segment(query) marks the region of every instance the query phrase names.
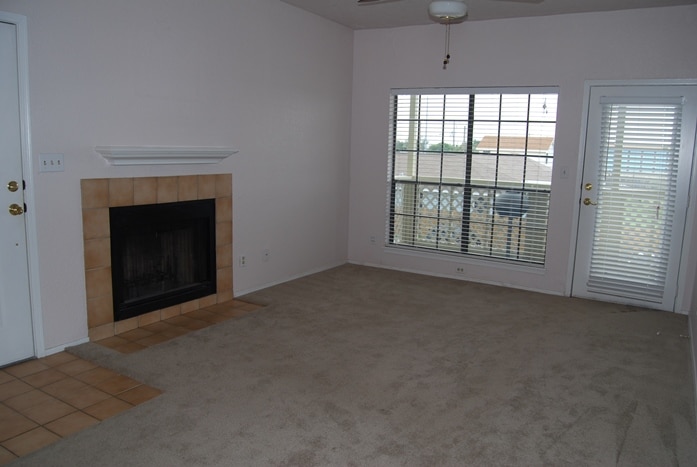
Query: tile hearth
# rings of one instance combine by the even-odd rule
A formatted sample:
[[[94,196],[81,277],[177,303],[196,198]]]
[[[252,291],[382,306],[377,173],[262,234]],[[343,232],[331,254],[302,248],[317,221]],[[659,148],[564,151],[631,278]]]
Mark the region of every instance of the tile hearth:
[[[95,341],[95,343],[126,354],[136,352],[145,348],[170,340],[174,338],[227,320],[244,316],[261,308],[262,306],[238,300],[231,301],[192,311],[147,325],[110,337]]]

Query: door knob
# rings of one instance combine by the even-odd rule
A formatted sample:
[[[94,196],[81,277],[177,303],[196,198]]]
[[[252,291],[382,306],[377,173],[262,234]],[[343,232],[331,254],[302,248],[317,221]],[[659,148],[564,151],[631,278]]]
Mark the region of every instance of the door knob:
[[[592,205],[597,205],[597,203],[592,201],[590,198],[586,198],[583,200],[583,204],[587,206]]]
[[[14,203],[9,206],[9,211],[11,215],[15,216],[23,214],[24,210],[21,206],[15,203]]]
[[[18,182],[13,180],[7,183],[7,189],[11,192],[16,192],[19,188]]]

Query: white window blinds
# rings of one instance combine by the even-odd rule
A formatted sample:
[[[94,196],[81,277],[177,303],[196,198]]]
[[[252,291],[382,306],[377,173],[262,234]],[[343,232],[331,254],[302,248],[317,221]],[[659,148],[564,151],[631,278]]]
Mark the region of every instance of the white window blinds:
[[[663,296],[669,260],[670,242],[675,211],[682,105],[679,100],[667,101],[644,100],[640,103],[630,103],[619,99],[602,100],[598,203],[587,290],[600,293],[621,295],[659,303]]]
[[[393,246],[496,258],[502,260],[533,264],[545,264],[549,204],[556,123],[557,98],[556,89],[512,89],[499,92],[492,90],[433,90],[397,91],[393,93],[391,110],[388,244]]]

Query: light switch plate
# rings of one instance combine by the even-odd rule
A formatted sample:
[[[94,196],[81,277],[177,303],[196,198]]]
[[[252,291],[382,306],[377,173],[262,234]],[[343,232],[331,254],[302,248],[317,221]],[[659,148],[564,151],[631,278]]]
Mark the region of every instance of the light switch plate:
[[[39,172],[64,172],[64,154],[39,154]]]

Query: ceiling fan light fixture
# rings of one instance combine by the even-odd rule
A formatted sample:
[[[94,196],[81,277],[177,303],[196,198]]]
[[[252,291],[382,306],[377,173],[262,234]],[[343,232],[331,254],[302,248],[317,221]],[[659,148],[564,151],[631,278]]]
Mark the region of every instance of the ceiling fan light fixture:
[[[441,23],[448,23],[459,20],[465,17],[467,13],[467,7],[464,2],[456,0],[434,0],[429,5],[429,14],[432,18]]]

